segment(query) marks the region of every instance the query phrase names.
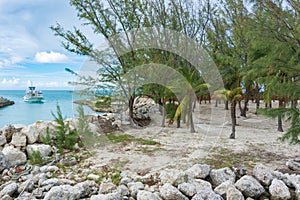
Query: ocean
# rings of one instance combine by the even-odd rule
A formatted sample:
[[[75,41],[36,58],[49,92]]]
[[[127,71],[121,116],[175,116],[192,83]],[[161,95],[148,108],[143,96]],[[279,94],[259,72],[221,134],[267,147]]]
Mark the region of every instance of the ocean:
[[[56,108],[57,104],[59,105],[63,115],[67,118],[77,117],[77,112],[76,110],[78,105],[73,103],[73,99],[78,99],[78,95],[74,94],[72,91],[60,90],[44,90],[43,93],[44,99],[45,97],[44,103],[27,103],[23,101],[23,97],[25,94],[25,90],[0,90],[0,96],[6,98],[15,102],[16,104],[2,108],[0,108],[0,128],[8,124],[21,124],[28,125],[40,120],[46,121],[50,121],[54,119],[50,112],[56,113]],[[84,107],[86,114],[90,114],[95,113],[87,107]]]

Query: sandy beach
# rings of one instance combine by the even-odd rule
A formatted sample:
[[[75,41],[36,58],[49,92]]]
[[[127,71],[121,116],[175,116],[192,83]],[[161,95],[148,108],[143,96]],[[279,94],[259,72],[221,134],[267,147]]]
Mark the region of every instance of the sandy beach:
[[[164,127],[160,127],[161,117],[155,109],[151,115],[152,123],[148,127],[142,128],[130,128],[123,126],[124,134],[128,134],[139,138],[152,139],[160,144],[152,146],[137,144],[132,142],[119,144],[105,143],[98,145],[95,149],[95,154],[90,160],[95,166],[102,165],[117,166],[125,170],[134,171],[138,173],[144,173],[170,167],[180,168],[184,169],[191,166],[196,163],[204,163],[209,164],[217,168],[228,166],[246,167],[249,171],[258,163],[262,163],[275,169],[286,170],[285,164],[288,159],[300,156],[300,148],[296,145],[289,145],[287,141],[283,143],[277,140],[283,133],[277,132],[277,120],[268,118],[264,116],[255,115],[255,107],[254,103],[250,103],[250,108],[246,118],[240,117],[237,118],[236,139],[228,139],[231,132],[230,114],[229,111],[224,110],[224,104],[221,104],[217,107],[213,104],[197,104],[194,114],[195,125],[197,132],[192,134],[186,124],[181,124],[181,128],[176,128],[176,124]],[[287,130],[288,126],[287,122],[284,122],[284,129]],[[275,108],[277,103],[273,103]],[[238,116],[240,111],[237,111]]]

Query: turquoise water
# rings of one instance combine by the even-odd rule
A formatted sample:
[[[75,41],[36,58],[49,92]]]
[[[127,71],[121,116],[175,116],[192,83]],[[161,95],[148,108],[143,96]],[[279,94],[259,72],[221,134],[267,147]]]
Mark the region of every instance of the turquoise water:
[[[57,102],[60,107],[63,114],[66,118],[70,118],[76,116],[76,111],[77,105],[72,103],[73,101],[73,95],[72,91],[56,90],[47,90],[43,91],[44,99],[45,97],[45,102],[40,104],[27,103],[23,101],[23,97],[25,94],[25,90],[0,90],[0,96],[6,98],[15,102],[15,104],[11,106],[3,107],[5,108],[0,108],[0,128],[8,124],[23,124],[28,125],[33,123],[39,120],[48,121],[53,120],[53,115],[52,117],[51,112],[56,112],[56,108]],[[85,113],[88,114],[94,113],[89,108],[85,108]]]

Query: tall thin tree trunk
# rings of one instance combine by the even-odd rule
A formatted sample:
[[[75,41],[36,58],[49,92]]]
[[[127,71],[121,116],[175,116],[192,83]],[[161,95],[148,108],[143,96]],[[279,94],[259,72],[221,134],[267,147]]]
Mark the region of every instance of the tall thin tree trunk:
[[[256,109],[255,114],[257,114],[258,110],[260,107],[260,98],[258,94],[256,97]]]
[[[165,109],[162,109],[162,121],[161,126],[164,127],[165,127],[165,125],[166,113]],[[163,105],[162,106],[163,108]]]
[[[236,125],[236,101],[233,101],[232,100],[230,109],[231,113],[232,127],[232,131],[230,135],[230,139],[235,139],[235,135],[236,129],[235,131]]]
[[[280,115],[278,115],[278,129],[276,129],[280,132],[283,132],[283,128],[282,125],[283,127],[282,120],[282,116]],[[279,108],[280,108],[284,107],[283,100],[281,99],[279,99]]]
[[[247,117],[248,105],[249,99],[247,96],[244,101],[244,106],[241,111],[241,116],[246,117]]]
[[[225,100],[225,110],[229,110],[229,101],[227,100]]]
[[[215,103],[215,107],[218,107],[218,99],[216,99]]]
[[[135,97],[132,95],[131,97],[130,95],[129,102],[129,115],[130,125],[133,126],[134,126],[135,123],[134,122],[133,110],[134,106],[134,101]]]
[[[196,131],[195,130],[193,118],[193,114],[191,111],[189,115],[190,117],[190,131],[191,133],[195,133]]]
[[[179,117],[177,119],[177,128],[180,128],[181,115],[179,115]]]
[[[242,116],[243,109],[241,105],[241,101],[239,101],[238,104],[240,112],[240,116]]]

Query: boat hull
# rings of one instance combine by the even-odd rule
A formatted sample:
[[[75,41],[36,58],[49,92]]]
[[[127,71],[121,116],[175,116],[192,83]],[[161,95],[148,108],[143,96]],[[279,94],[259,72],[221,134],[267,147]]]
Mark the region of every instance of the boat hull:
[[[34,97],[28,98],[24,97],[24,101],[30,103],[43,103],[43,97],[36,97],[32,98]]]

